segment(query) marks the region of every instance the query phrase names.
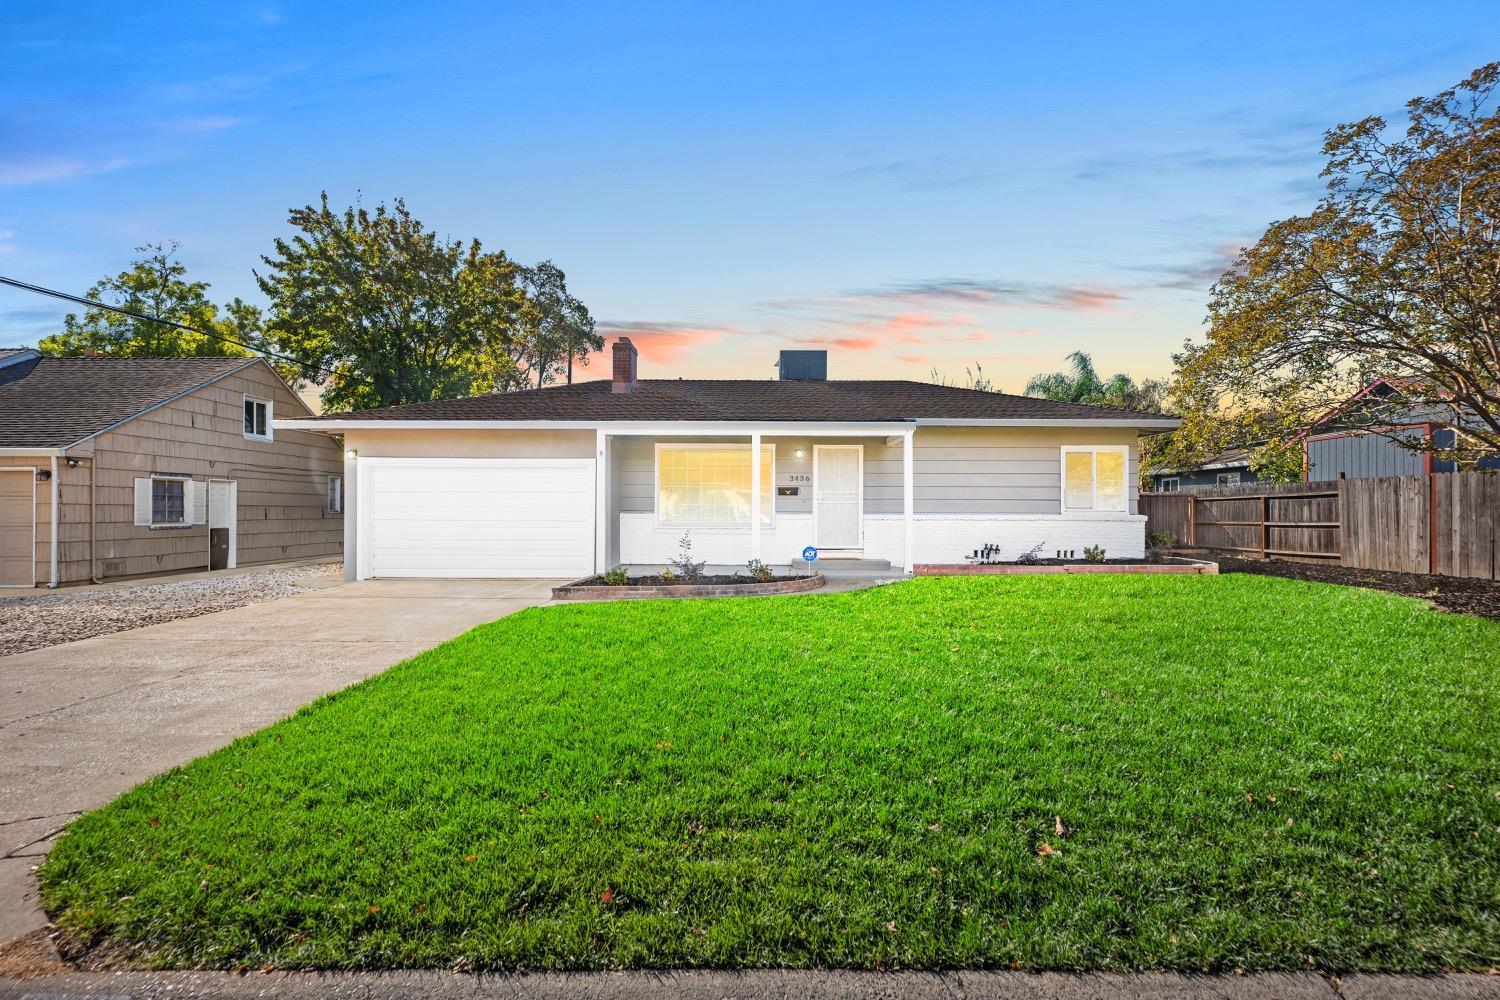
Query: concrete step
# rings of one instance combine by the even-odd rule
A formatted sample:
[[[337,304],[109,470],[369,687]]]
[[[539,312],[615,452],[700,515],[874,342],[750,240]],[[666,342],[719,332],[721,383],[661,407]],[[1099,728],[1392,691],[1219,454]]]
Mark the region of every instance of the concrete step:
[[[829,559],[819,558],[810,564],[800,559],[791,561],[791,571],[798,573],[807,572],[811,569],[821,573],[830,578],[839,577],[888,577],[901,575],[900,571],[894,570],[889,560],[860,558],[839,558]]]

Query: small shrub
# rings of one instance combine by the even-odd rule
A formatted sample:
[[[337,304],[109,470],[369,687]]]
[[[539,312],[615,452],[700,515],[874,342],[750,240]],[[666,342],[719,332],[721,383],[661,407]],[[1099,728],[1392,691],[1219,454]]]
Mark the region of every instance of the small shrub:
[[[1045,544],[1045,541],[1038,543],[1030,549],[1017,557],[1015,563],[1022,565],[1035,565],[1041,562],[1041,552]]]
[[[747,564],[746,570],[753,581],[762,583],[769,582],[774,578],[774,572],[769,565],[760,560],[752,559]]]
[[[618,565],[608,570],[602,574],[602,578],[605,584],[611,586],[624,586],[628,581],[628,575],[626,567],[622,565]]]
[[[679,541],[679,550],[677,556],[668,560],[669,566],[686,581],[691,582],[702,576],[705,564],[703,560],[693,561],[692,556],[692,544],[689,532],[685,532]]]
[[[1093,563],[1104,563],[1106,556],[1106,551],[1102,546],[1094,545],[1083,548],[1083,555],[1086,562]]]
[[[1147,537],[1147,546],[1154,549],[1169,549],[1173,547],[1175,543],[1175,536],[1173,532],[1165,530],[1160,530],[1149,533]]]
[[[660,575],[660,580],[665,584],[674,584],[678,578],[678,574],[669,568],[663,571]]]

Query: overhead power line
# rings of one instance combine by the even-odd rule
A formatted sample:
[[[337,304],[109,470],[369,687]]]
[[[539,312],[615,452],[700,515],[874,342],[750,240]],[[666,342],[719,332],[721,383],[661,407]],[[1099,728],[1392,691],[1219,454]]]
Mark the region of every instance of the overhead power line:
[[[293,357],[273,352],[252,344],[248,344],[216,332],[204,330],[166,319],[151,316],[132,310],[54,289],[36,285],[0,275],[0,284],[92,308],[102,309],[143,321],[177,329],[243,348],[257,354],[294,364],[302,368],[332,376],[334,372],[319,366],[311,365]]]

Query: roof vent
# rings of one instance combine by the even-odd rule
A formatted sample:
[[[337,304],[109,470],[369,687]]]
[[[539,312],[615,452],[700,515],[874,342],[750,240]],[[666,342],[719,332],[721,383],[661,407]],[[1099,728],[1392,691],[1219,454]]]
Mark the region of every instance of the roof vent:
[[[779,379],[784,380],[827,380],[827,350],[781,350],[776,367],[779,369]]]

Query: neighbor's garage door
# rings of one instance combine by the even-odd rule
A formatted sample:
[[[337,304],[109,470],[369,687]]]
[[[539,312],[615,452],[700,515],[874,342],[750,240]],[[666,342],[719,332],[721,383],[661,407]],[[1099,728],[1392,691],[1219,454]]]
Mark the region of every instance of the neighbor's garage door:
[[[594,572],[594,462],[588,459],[519,460],[370,459],[360,460],[357,507],[360,530],[359,577],[371,577],[582,577]]]

